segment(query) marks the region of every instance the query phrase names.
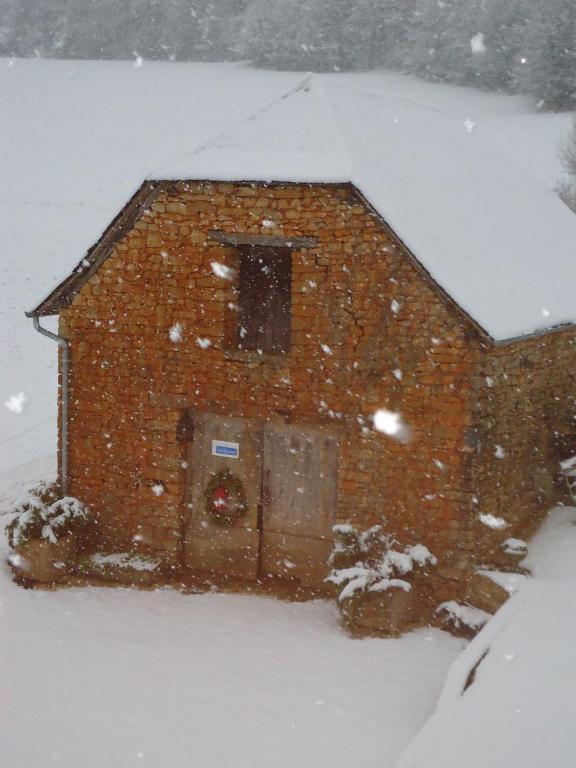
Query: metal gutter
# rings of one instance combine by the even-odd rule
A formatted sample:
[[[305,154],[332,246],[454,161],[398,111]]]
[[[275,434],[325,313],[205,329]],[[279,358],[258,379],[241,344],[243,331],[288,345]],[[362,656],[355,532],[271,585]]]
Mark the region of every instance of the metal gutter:
[[[56,342],[62,350],[62,363],[61,374],[62,378],[61,391],[61,442],[60,465],[61,491],[63,496],[68,496],[68,455],[69,451],[68,426],[69,396],[69,345],[66,339],[51,332],[40,326],[40,320],[38,316],[33,316],[33,324],[36,331]]]

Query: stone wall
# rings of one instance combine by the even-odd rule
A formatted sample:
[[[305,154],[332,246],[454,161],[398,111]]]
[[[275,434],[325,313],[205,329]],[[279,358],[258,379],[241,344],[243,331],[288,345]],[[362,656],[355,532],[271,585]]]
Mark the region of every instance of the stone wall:
[[[338,520],[363,529],[386,518],[386,529],[405,543],[423,542],[439,559],[433,590],[435,602],[459,596],[473,564],[486,560],[495,543],[493,533],[478,522],[480,511],[507,518],[514,532],[527,517],[538,518],[549,499],[553,462],[550,433],[566,429],[574,366],[574,333],[555,334],[499,348],[484,342],[469,322],[439,291],[349,185],[279,185],[164,182],[156,198],[60,316],[60,331],[71,343],[70,490],[98,511],[104,545],[119,549],[136,547],[161,554],[171,563],[179,562],[182,534],[190,513],[185,504],[186,446],[176,440],[176,426],[184,410],[329,427],[339,439]],[[317,237],[317,247],[292,251],[292,346],[289,354],[269,355],[234,350],[230,342],[235,319],[236,284],[215,275],[211,262],[237,266],[238,251],[209,240],[208,231],[215,229],[231,233]],[[397,442],[373,430],[372,417],[378,407],[400,412],[412,431],[409,443]],[[182,341],[170,340],[170,328],[180,323]],[[504,458],[496,457],[496,445],[504,450]]]
[[[474,537],[484,545],[477,558],[490,560],[494,548],[506,537],[530,537],[555,498],[562,498],[565,490],[558,477],[559,461],[576,451],[575,390],[576,366],[576,335],[572,328],[515,342],[487,348],[473,380],[474,431],[478,440],[478,458],[473,464],[472,481],[478,500],[478,509],[505,521],[508,527],[491,533],[476,520]]]
[[[261,419],[286,419],[293,423],[331,425],[340,440],[337,518],[362,527],[387,519],[387,528],[406,542],[423,541],[438,555],[443,567],[466,567],[467,553],[461,546],[461,525],[469,525],[472,492],[467,480],[471,455],[464,436],[471,425],[470,386],[482,349],[463,318],[418,270],[406,253],[348,185],[165,184],[155,202],[114,249],[109,258],[61,314],[61,331],[71,342],[71,490],[100,512],[103,536],[117,549],[138,543],[176,562],[187,511],[183,503],[185,477],[183,446],[176,439],[176,425],[184,409]],[[257,234],[316,237],[319,246],[293,252],[292,295],[292,348],[288,355],[262,355],[228,349],[235,284],[217,277],[210,266],[214,260],[235,267],[237,250],[208,241],[210,229]],[[413,435],[406,445],[373,431],[372,414],[379,407],[401,412]],[[182,342],[171,342],[168,331],[178,322],[182,328]],[[162,484],[164,493],[157,497],[151,487]]]

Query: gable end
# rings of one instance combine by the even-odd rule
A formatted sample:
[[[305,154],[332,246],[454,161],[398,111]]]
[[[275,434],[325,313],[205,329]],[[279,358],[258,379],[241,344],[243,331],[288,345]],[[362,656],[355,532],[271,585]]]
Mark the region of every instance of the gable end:
[[[92,246],[68,277],[63,280],[36,308],[25,313],[27,317],[39,317],[57,314],[60,310],[68,306],[76,294],[82,287],[98,270],[121,238],[128,232],[143,213],[147,210],[157,197],[161,189],[161,183],[148,181],[143,183],[139,189],[117,215],[94,246]]]

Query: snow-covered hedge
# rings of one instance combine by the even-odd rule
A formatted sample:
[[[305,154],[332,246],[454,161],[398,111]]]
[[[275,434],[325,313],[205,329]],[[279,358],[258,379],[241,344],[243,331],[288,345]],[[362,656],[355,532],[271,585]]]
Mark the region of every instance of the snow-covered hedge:
[[[13,518],[5,529],[10,548],[15,549],[35,539],[43,539],[51,543],[55,543],[61,538],[71,533],[79,533],[87,524],[89,517],[89,512],[85,505],[77,499],[69,496],[60,497],[56,487],[42,483],[27,493],[16,505]]]
[[[327,579],[342,588],[338,600],[342,601],[353,596],[357,592],[379,592],[394,589],[411,590],[411,584],[407,577],[418,568],[422,568],[427,565],[436,565],[437,558],[422,544],[411,545],[398,549],[398,542],[384,532],[381,525],[376,525],[365,531],[358,531],[350,524],[334,526],[335,546],[330,559],[332,570]]]

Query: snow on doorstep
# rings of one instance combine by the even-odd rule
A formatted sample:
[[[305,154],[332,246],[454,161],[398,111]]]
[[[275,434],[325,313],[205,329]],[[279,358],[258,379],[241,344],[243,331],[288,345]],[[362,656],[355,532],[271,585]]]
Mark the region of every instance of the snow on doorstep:
[[[130,569],[138,571],[153,571],[160,565],[159,561],[153,559],[127,553],[115,553],[109,554],[97,553],[90,556],[90,560],[96,567],[103,568],[110,566],[123,569]]]
[[[576,280],[576,219],[552,191],[498,152],[461,121],[445,117],[438,110],[341,83],[330,77],[308,76],[297,87],[196,149],[150,174],[153,179],[199,179],[310,182],[353,182],[448,294],[496,341],[576,321],[571,287]]]

